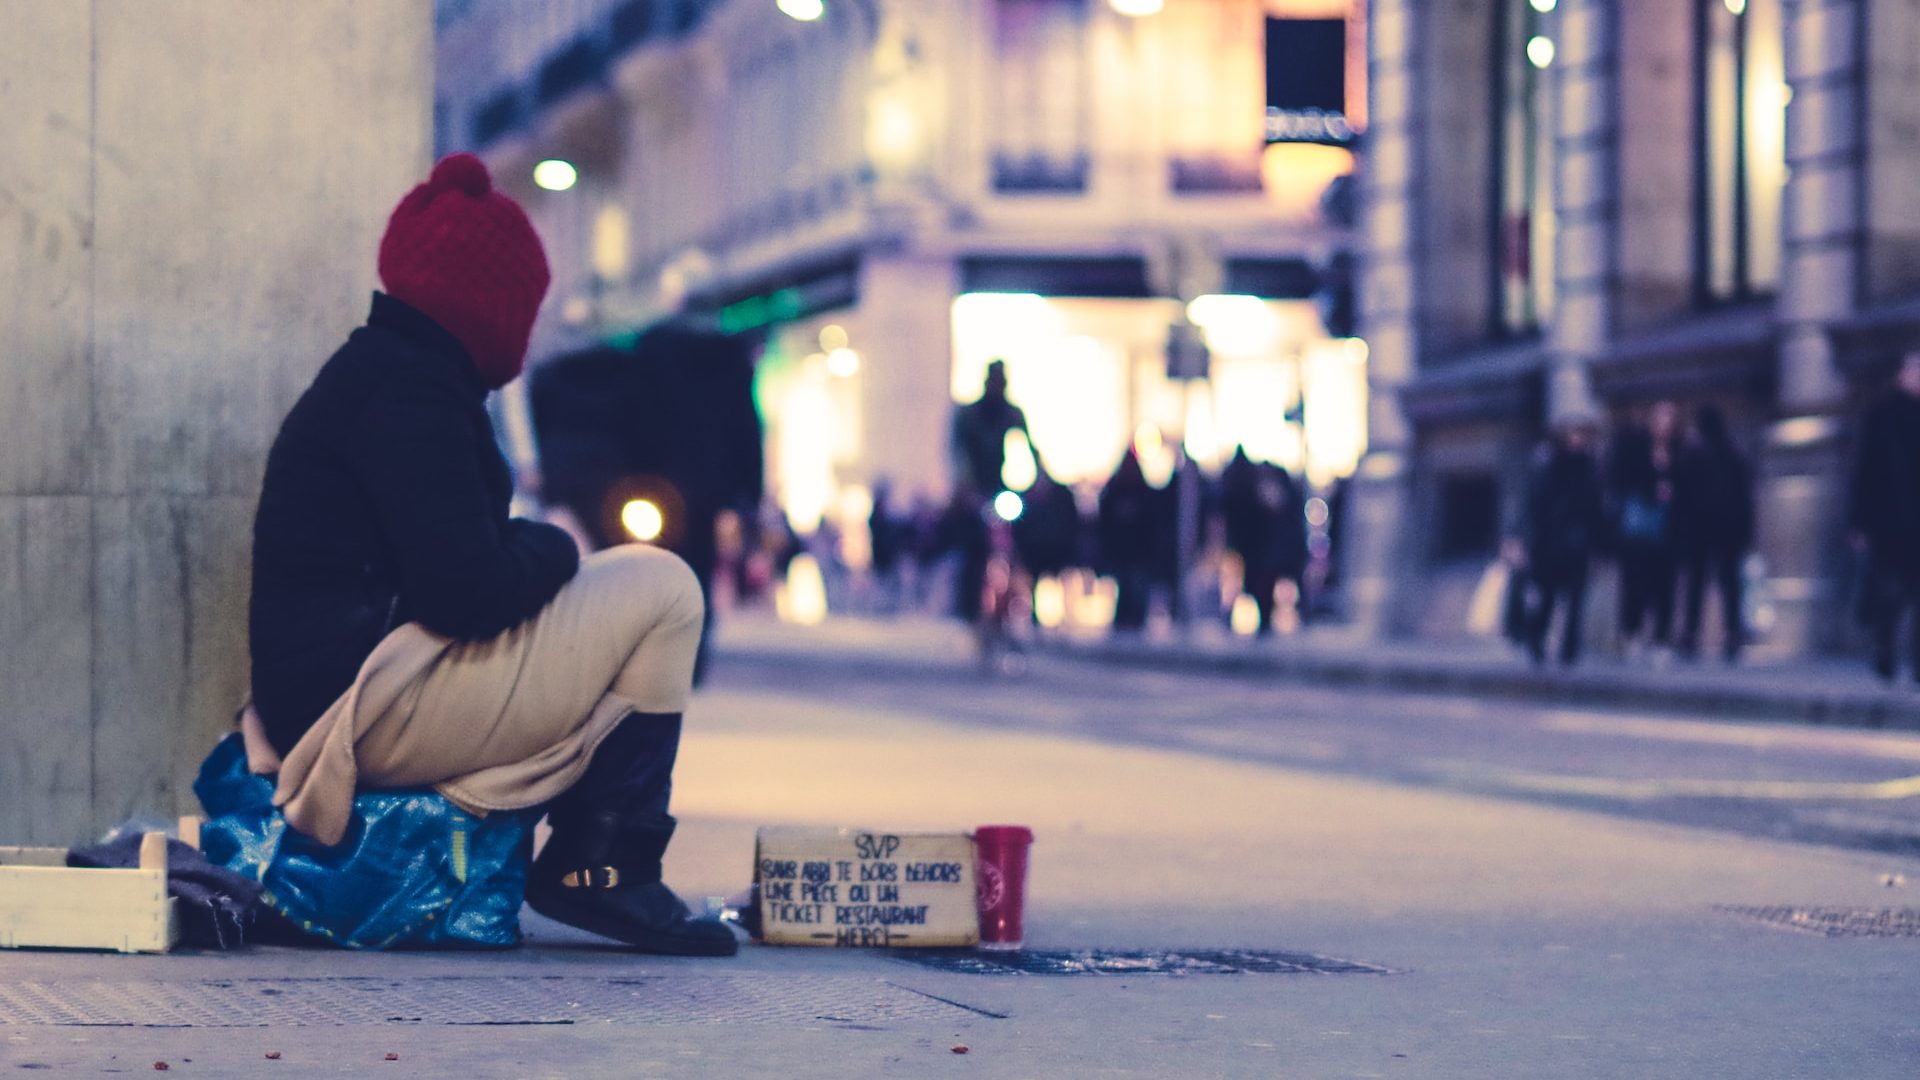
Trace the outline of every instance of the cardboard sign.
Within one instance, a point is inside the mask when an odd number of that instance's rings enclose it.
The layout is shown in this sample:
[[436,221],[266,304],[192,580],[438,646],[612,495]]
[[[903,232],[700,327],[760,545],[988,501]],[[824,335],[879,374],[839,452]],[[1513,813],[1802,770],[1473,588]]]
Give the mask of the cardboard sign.
[[978,944],[974,844],[967,834],[909,834],[850,829],[765,827],[758,831],[755,868],[762,935],[767,943],[837,947],[960,947]]

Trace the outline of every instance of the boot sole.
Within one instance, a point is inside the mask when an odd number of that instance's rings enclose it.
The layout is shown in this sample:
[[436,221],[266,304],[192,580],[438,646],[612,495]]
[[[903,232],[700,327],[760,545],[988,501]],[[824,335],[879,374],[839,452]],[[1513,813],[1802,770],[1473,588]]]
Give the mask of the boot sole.
[[725,944],[717,940],[709,942],[638,932],[618,920],[606,918],[599,913],[583,906],[574,905],[561,898],[537,894],[530,889],[526,896],[526,903],[540,914],[563,924],[623,943],[642,952],[657,955],[724,957],[736,955],[739,947],[738,941],[729,929]]

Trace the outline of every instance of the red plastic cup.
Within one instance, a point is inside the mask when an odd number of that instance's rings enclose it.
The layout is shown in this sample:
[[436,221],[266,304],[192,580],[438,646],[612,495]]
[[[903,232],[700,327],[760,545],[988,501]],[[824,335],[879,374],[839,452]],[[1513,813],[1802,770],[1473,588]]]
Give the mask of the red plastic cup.
[[1021,950],[1024,943],[1023,919],[1029,849],[1034,835],[1028,827],[1015,825],[980,826],[975,830],[977,886],[977,903],[980,931],[980,949],[999,951]]

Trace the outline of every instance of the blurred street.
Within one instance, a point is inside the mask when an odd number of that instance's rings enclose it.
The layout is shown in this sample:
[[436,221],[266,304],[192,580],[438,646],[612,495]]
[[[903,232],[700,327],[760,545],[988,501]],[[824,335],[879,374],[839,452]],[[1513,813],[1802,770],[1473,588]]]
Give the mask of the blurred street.
[[[909,830],[1019,821],[1036,830],[1028,946],[1041,949],[1267,949],[1375,964],[1392,974],[990,976],[937,971],[874,952],[747,949],[737,960],[679,961],[606,951],[529,914],[527,947],[505,954],[351,954],[258,948],[231,956],[10,955],[0,1014],[6,1064],[75,1071],[144,1070],[159,1059],[181,1074],[228,1075],[273,1066],[309,1073],[499,1076],[977,1075],[984,1076],[1910,1076],[1920,1041],[1909,1007],[1920,985],[1910,909],[1920,858],[1887,852],[1912,832],[1912,803],[1804,785],[1870,785],[1913,774],[1920,738],[1886,732],[1707,722],[1148,673],[1036,658],[1022,676],[981,677],[964,636],[938,624],[831,624],[808,631],[743,620],[724,629],[713,680],[692,709],[675,788],[682,829],[668,856],[668,880],[690,899],[735,892],[747,881],[754,828],[767,823],[851,823]],[[1745,795],[1641,797],[1646,782],[1738,781]],[[1541,790],[1543,777],[1580,778],[1605,790]],[[1786,908],[1802,912],[1800,930],[1765,924]],[[1828,918],[1840,934],[1808,933]]]
[[[728,664],[720,685],[802,694],[864,706],[926,713],[956,725],[1081,737],[1115,745],[1180,751],[1428,788],[1503,797],[1811,843],[1920,857],[1920,733],[1765,722],[1729,722],[1682,710],[1658,712],[1274,679],[1252,662],[1261,655],[1243,647],[1226,656],[1244,664],[1241,672],[1221,674],[1197,666],[1187,675],[1135,663],[1118,650],[1024,655],[1017,675],[982,678],[966,633],[936,621],[869,623],[848,619],[810,630],[751,620],[726,632],[751,662]],[[1853,682],[1823,671],[1824,688],[1879,696],[1892,707],[1910,706],[1910,696],[1879,693],[1861,672]],[[815,663],[818,650],[839,645],[846,668]]]

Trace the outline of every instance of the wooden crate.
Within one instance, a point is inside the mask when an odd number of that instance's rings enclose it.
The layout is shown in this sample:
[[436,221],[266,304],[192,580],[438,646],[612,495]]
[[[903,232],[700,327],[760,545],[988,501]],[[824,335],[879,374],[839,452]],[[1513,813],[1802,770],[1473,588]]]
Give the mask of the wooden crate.
[[42,947],[164,953],[178,940],[179,932],[173,903],[167,892],[167,836],[151,831],[142,838],[138,869],[87,869],[66,867],[67,849],[56,848],[0,847],[0,947]]

